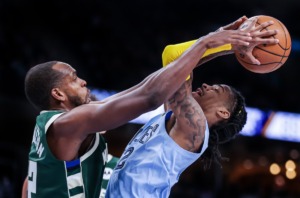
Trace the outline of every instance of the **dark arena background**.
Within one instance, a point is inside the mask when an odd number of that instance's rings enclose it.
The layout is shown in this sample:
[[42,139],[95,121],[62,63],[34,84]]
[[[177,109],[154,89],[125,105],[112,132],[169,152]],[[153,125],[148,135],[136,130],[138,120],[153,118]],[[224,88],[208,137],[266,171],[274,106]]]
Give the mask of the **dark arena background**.
[[[251,114],[247,131],[231,142],[220,147],[223,156],[231,159],[222,163],[222,168],[214,164],[207,172],[202,169],[199,161],[183,172],[178,183],[173,187],[170,198],[293,198],[300,197],[300,106],[299,102],[300,92],[300,27],[298,23],[300,7],[300,0],[254,0],[250,1],[232,0],[225,1],[217,0],[204,1],[196,0],[177,1],[171,0],[136,0],[126,1],[122,0],[100,1],[70,1],[46,0],[42,1],[26,0],[0,0],[0,99],[0,198],[16,198],[21,196],[22,182],[26,176],[28,163],[27,159],[37,113],[24,97],[24,79],[26,72],[31,66],[45,61],[56,60],[67,62],[77,69],[78,75],[87,81],[89,88],[100,94],[106,91],[120,91],[136,84],[149,74],[162,66],[161,53],[166,45],[196,39],[222,26],[230,23],[242,16],[269,15],[275,17],[285,24],[292,38],[292,51],[286,63],[280,69],[268,74],[255,74],[244,69],[233,55],[220,57],[195,70],[193,87],[199,86],[203,83],[223,83],[232,85],[241,91],[244,95]],[[109,145],[109,153],[119,156],[127,143],[141,126],[143,122],[132,122],[108,132],[105,136]]]

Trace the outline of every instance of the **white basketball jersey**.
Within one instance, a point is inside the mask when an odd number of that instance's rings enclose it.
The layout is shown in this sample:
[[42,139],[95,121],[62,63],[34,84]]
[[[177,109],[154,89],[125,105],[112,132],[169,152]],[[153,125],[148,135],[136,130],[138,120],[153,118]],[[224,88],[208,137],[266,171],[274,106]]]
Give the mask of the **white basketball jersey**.
[[172,112],[170,112],[154,117],[140,129],[128,144],[117,165],[110,179],[106,194],[106,198],[117,198],[121,197],[140,198],[158,197],[165,198],[170,195],[171,188],[178,180],[182,172],[199,158],[206,149],[208,145],[209,132],[207,123],[206,126],[205,137],[201,151],[198,153],[194,153],[186,150],[179,146],[168,134],[165,127],[165,120],[169,119]]

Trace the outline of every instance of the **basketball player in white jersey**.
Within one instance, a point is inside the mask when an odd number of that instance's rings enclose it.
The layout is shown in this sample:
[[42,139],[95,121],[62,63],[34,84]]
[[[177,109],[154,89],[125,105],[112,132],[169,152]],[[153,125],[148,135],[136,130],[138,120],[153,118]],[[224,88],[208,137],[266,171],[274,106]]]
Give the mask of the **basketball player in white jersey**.
[[[192,92],[192,74],[165,104],[166,109],[166,113],[154,117],[141,128],[130,141],[127,146],[111,176],[106,193],[106,198],[117,198],[121,197],[140,198],[165,198],[169,197],[172,186],[177,182],[181,174],[184,170],[198,159],[202,159],[204,167],[209,167],[212,162],[221,163],[222,158],[218,149],[218,145],[232,140],[242,129],[246,122],[247,116],[244,98],[239,92],[232,87],[224,84],[209,85],[204,83],[201,87]],[[175,60],[196,41],[191,41],[185,43],[167,46],[163,53],[163,66]],[[223,46],[223,50],[219,52],[214,52],[199,61],[199,65],[218,56],[235,53],[232,45],[228,44]],[[276,31],[266,33],[258,32],[273,23],[265,23],[253,30],[258,37],[267,36],[271,34],[276,34]],[[253,42],[249,48],[251,48],[261,42]],[[275,44],[279,41],[272,39],[269,40]]]

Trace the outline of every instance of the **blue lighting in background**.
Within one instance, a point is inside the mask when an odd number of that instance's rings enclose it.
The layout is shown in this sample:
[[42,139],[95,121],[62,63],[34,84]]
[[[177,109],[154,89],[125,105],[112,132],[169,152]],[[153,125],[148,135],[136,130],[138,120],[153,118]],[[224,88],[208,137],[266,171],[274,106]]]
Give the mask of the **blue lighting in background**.
[[[300,142],[300,114],[286,112],[264,111],[257,108],[247,107],[246,110],[248,114],[248,118],[246,124],[241,132],[241,135],[250,137],[255,136],[261,136],[269,139],[273,139],[287,141],[296,142]],[[130,122],[131,123],[140,124],[144,124],[151,118],[156,115],[163,113],[164,111],[163,105],[157,109],[143,114]],[[101,100],[118,92],[96,89],[91,89],[92,94],[94,94],[98,100]],[[298,44],[300,48],[300,41]]]
[[295,52],[299,52],[300,50],[300,40],[296,38],[297,39],[293,39],[292,42],[292,51]]

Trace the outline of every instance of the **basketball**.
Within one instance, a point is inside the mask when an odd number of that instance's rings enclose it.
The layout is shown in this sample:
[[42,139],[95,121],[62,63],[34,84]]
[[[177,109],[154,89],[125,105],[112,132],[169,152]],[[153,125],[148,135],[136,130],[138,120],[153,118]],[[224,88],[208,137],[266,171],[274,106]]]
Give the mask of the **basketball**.
[[[278,30],[277,34],[271,37],[279,39],[279,43],[270,45],[266,44],[256,46],[253,50],[253,56],[260,61],[260,65],[253,64],[242,54],[235,52],[235,55],[239,63],[246,69],[252,72],[257,73],[268,73],[276,70],[283,66],[283,65],[287,60],[289,56],[291,49],[291,38],[289,33],[287,29],[283,23],[277,19],[273,17],[264,15],[253,16],[258,18],[256,25],[257,26],[263,23],[271,20],[275,23],[267,27],[260,31],[273,30]],[[250,18],[244,22],[239,28],[244,28],[247,24],[251,18]]]

